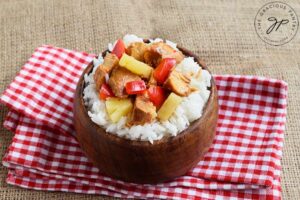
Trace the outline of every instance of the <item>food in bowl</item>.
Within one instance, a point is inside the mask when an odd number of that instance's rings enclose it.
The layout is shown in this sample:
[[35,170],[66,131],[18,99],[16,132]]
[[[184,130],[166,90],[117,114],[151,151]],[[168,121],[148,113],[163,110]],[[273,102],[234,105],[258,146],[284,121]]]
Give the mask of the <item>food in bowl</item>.
[[167,40],[157,39],[146,41],[134,35],[125,35],[123,38],[118,40],[113,44],[108,44],[108,50],[104,56],[100,55],[93,60],[93,69],[91,73],[84,76],[85,86],[83,93],[84,102],[88,110],[88,114],[92,121],[104,129],[109,133],[132,140],[148,141],[152,143],[165,137],[169,137],[176,136],[189,127],[189,125],[202,116],[202,111],[208,100],[210,95],[211,79],[211,75],[206,69],[202,69],[196,61],[194,57],[186,56],[178,49],[176,44]]
[[192,52],[169,41],[142,39],[132,35],[127,35],[121,40],[109,45],[108,50],[104,51],[99,57],[90,63],[83,72],[77,84],[74,100],[74,127],[76,131],[76,137],[81,147],[88,157],[101,172],[113,178],[136,183],[156,183],[172,179],[185,174],[201,160],[212,144],[215,134],[218,117],[218,101],[216,84],[210,75],[204,62]]

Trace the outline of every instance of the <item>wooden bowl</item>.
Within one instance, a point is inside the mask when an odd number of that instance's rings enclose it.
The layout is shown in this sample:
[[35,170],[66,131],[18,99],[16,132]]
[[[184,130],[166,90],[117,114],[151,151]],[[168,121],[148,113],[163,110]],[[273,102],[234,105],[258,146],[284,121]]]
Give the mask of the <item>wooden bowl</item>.
[[[87,114],[87,109],[84,104],[83,95],[83,91],[85,86],[84,79],[84,74],[89,74],[93,68],[93,63],[90,63],[83,73],[78,83],[75,95],[74,104],[74,124],[78,141],[88,158],[105,174],[113,178],[136,183],[156,183],[169,180],[182,175],[195,166],[203,157],[208,150],[212,143],[214,138],[218,116],[218,110],[217,89],[213,77],[211,80],[210,96],[203,110],[202,117],[190,124],[190,126],[175,137],[166,137],[154,142],[153,144],[147,141],[135,141],[123,138],[107,132],[101,127],[94,123]],[[183,48],[178,47],[185,55],[194,57],[201,67],[207,70],[205,63],[199,60],[198,57],[191,52]]]

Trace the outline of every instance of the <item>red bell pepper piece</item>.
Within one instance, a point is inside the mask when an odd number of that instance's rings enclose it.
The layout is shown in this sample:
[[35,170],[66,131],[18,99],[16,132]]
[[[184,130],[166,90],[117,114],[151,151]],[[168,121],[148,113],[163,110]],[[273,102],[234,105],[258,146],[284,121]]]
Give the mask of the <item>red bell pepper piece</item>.
[[114,54],[120,59],[125,51],[126,50],[125,45],[122,39],[119,39],[116,43],[112,51],[112,54]]
[[167,97],[166,91],[161,87],[159,86],[150,86],[150,88],[148,90],[148,94],[151,102],[158,108],[161,106]]
[[104,82],[101,86],[99,94],[100,99],[103,100],[107,100],[105,99],[109,97],[113,97],[115,96],[109,85],[105,83]]
[[172,69],[175,65],[176,63],[176,59],[172,58],[165,58],[161,60],[159,64],[155,69],[153,73],[154,78],[159,82],[157,83],[163,84],[167,78]]
[[127,94],[142,94],[146,89],[146,85],[144,81],[142,80],[138,80],[140,81],[133,81],[127,82],[125,86]]

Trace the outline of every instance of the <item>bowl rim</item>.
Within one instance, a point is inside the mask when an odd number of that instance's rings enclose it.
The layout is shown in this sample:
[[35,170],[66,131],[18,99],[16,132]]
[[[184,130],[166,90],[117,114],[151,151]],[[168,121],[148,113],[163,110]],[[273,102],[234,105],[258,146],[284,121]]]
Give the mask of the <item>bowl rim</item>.
[[[191,132],[193,132],[189,130],[194,130],[201,121],[205,120],[205,116],[209,111],[210,104],[212,106],[214,95],[217,99],[217,92],[216,87],[213,76],[211,78],[210,96],[206,102],[202,111],[200,118],[194,121],[185,129],[179,133],[175,136],[164,137],[159,140],[154,140],[152,144],[147,140],[144,141],[140,140],[132,140],[128,138],[118,136],[117,134],[106,132],[105,128],[104,128],[97,124],[93,122],[88,114],[88,110],[84,103],[83,95],[83,91],[86,85],[84,79],[85,74],[88,74],[92,72],[94,66],[92,60],[82,73],[80,77],[76,88],[76,92],[80,99],[79,105],[82,107],[84,115],[83,117],[87,118],[90,126],[92,126],[91,128],[95,130],[99,134],[101,134],[107,139],[114,142],[116,144],[135,147],[152,147],[156,146],[157,147],[165,144],[169,142],[179,142]],[[206,70],[212,75],[208,69],[204,61],[198,58],[199,57],[189,50],[183,47],[177,45],[177,48],[186,56],[193,57],[195,62],[197,62],[201,68]],[[102,52],[102,56],[105,56],[108,51],[110,50],[106,49],[106,50]],[[144,42],[149,43],[149,39],[144,39]],[[73,109],[78,109],[77,107]]]

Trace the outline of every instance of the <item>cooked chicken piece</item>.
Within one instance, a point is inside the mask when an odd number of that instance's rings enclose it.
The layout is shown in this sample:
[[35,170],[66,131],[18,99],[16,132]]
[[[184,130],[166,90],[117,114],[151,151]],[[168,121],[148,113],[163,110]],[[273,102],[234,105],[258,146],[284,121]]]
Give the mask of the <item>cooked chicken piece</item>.
[[150,123],[157,117],[156,108],[146,95],[137,95],[135,101],[132,113],[130,119],[128,123],[129,126],[134,125],[142,125],[146,123]]
[[100,65],[97,69],[94,75],[94,79],[96,87],[96,90],[99,91],[101,87],[101,86],[105,81],[105,76],[107,73],[105,70],[103,65]]
[[105,76],[108,75],[109,75],[113,68],[117,66],[119,61],[118,57],[115,55],[110,53],[105,56],[103,64],[100,65],[97,69],[94,75],[94,78],[96,86],[96,90],[99,91],[99,90],[101,87],[101,86],[105,81]]
[[155,49],[151,48],[150,49],[146,51],[144,55],[144,59],[145,63],[146,63],[151,66],[155,68],[156,67],[158,66],[159,62],[160,62],[162,57],[160,53],[158,53]]
[[112,70],[113,67],[117,66],[119,61],[118,57],[114,54],[109,53],[104,57],[104,61],[103,64],[108,70]]
[[164,87],[172,91],[178,95],[181,96],[188,96],[194,89],[190,87],[189,82],[190,84],[190,77],[179,72],[175,70],[173,70],[167,79],[164,84]]
[[144,62],[144,54],[148,49],[148,45],[143,42],[136,42],[132,43],[126,50],[126,53],[131,56],[140,61]]
[[175,58],[178,65],[184,58],[184,56],[181,51],[174,50],[171,46],[163,42],[156,42],[158,43],[153,43],[144,54],[144,58],[145,62],[153,67],[156,67],[159,63],[161,59],[166,58]]
[[116,96],[121,98],[125,98],[129,95],[127,95],[125,90],[125,86],[127,82],[141,80],[141,78],[137,75],[122,67],[117,67],[113,69],[110,77],[108,83],[115,95]]
[[148,86],[153,85],[157,85],[157,82],[153,75],[153,71],[152,71],[148,82]]

